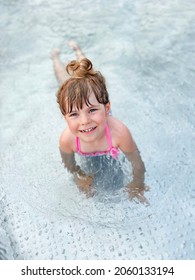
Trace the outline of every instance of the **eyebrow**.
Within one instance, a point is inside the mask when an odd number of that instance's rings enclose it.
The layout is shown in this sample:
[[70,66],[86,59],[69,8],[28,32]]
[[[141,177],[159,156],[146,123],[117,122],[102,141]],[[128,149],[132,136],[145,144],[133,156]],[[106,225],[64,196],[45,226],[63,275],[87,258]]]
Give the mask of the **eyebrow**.
[[99,107],[99,104],[95,105],[91,104],[90,106],[90,103],[88,107],[90,108],[93,107]]
[[66,115],[69,115],[73,113],[77,113],[78,111],[79,110],[75,111],[76,110],[69,112],[68,111]]
[[[96,105],[90,104],[86,106],[89,108],[98,108],[99,106],[99,104]],[[66,112],[68,113],[65,115],[69,115],[73,113],[77,113],[80,109],[75,109],[70,112]]]

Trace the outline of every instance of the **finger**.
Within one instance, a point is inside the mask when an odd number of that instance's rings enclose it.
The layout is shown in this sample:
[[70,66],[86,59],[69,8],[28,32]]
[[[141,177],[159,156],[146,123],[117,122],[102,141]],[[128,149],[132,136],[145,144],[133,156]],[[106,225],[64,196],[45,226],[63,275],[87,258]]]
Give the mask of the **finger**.
[[89,198],[94,196],[96,192],[96,191],[97,190],[93,189],[90,188],[86,194],[86,197]]
[[148,200],[147,199],[143,194],[139,194],[137,197],[137,198],[141,203],[145,204],[150,205]]

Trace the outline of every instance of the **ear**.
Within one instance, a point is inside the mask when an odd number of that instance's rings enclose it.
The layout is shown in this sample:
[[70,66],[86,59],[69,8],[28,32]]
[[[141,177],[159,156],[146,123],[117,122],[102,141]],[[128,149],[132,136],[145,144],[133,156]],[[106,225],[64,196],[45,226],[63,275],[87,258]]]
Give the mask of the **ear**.
[[108,116],[110,111],[111,105],[109,101],[105,106],[106,116]]

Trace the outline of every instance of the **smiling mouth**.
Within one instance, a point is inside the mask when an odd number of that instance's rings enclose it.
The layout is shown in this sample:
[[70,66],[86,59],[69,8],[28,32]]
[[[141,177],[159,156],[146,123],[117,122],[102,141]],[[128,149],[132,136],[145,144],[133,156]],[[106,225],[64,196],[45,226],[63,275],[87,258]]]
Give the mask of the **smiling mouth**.
[[84,130],[78,130],[83,133],[88,133],[96,129],[96,127],[92,127]]

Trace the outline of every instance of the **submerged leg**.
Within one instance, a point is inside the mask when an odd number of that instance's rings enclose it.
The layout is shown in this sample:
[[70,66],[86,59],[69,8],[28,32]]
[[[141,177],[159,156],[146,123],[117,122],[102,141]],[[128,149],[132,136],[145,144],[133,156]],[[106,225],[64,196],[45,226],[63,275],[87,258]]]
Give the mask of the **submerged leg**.
[[77,43],[78,42],[73,41],[69,41],[68,44],[70,47],[71,48],[76,52],[77,59],[80,61],[81,60],[84,58],[85,58],[85,56],[81,49]]
[[60,59],[60,50],[55,48],[51,52],[51,57],[53,62],[53,66],[56,78],[60,85],[62,85],[67,78],[68,78],[68,74],[66,72],[65,67]]
[[[51,52],[51,57],[53,62],[53,66],[56,78],[61,86],[66,80],[69,76],[66,71],[65,68],[65,66],[60,59],[60,51],[58,48],[54,48]],[[86,57],[85,56],[82,51],[78,44],[74,41],[69,41],[68,43],[69,47],[73,49],[75,51],[76,55],[78,61],[79,61]]]

